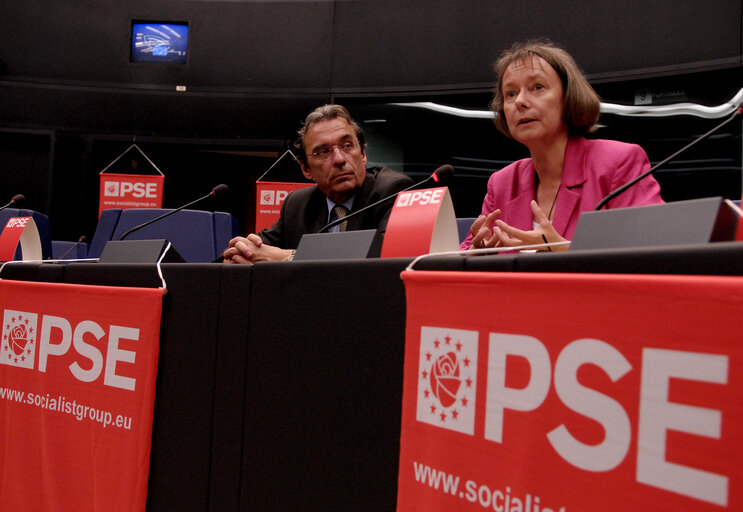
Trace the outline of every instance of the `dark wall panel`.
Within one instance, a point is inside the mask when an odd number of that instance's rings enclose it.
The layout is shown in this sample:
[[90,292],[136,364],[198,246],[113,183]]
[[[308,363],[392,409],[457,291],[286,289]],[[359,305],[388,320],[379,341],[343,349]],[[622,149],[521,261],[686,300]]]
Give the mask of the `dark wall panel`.
[[[86,0],[59,2],[52,0],[36,0],[32,2],[4,2],[0,19],[0,57],[6,61],[6,74],[13,77],[99,83],[123,86],[151,84],[225,88],[271,88],[292,89],[325,88],[329,84],[333,3],[329,2],[235,2],[136,0],[126,2]],[[129,64],[130,23],[133,19],[176,21],[188,21],[190,26],[189,64],[185,65]]]
[[463,88],[489,85],[493,78],[492,64],[498,54],[516,41],[539,37],[548,37],[566,47],[588,74],[619,78],[633,75],[646,68],[660,68],[666,72],[712,65],[739,65],[741,53],[741,0],[652,2],[642,0],[562,2],[537,2],[509,3],[488,1],[454,2],[444,0],[399,2],[391,0],[379,0],[374,2],[339,2],[336,6],[333,76],[333,86],[342,89],[404,88],[446,86]]
[[[311,108],[334,97],[396,93],[463,92],[489,90],[493,77],[492,64],[497,55],[514,41],[546,35],[566,47],[593,80],[604,81],[741,66],[741,0],[681,0],[672,4],[639,0],[560,2],[539,1],[509,5],[488,0],[475,0],[465,3],[446,0],[286,1],[135,0],[128,2],[89,0],[70,2],[35,0],[31,2],[5,2],[0,9],[0,95],[0,126],[200,137],[281,137],[281,128],[292,127]],[[189,21],[191,38],[187,66],[129,63],[130,23],[134,19]],[[176,93],[176,86],[185,86],[185,92]]]
[[309,111],[330,99],[328,94],[267,94],[261,95],[200,93],[88,87],[55,86],[0,82],[0,126],[11,127],[49,128],[100,133],[128,133],[140,135],[160,135],[190,137],[254,138],[292,138],[296,129]]
[[[539,1],[517,4],[479,0],[464,3],[447,0],[283,1],[134,0],[129,2],[85,0],[70,2],[36,0],[29,2],[4,2],[0,19],[0,56],[6,63],[5,75],[10,79],[103,84],[126,87],[187,85],[191,90],[233,91],[237,90],[310,91],[393,88],[414,89],[484,86],[492,80],[491,64],[497,54],[514,41],[540,36],[550,37],[568,48],[589,75],[611,77],[631,76],[641,70],[672,71],[741,65],[741,0],[680,0],[672,3],[635,0],[561,2]],[[190,22],[189,62],[186,66],[129,64],[129,35],[131,19],[158,19]]]
[[50,176],[50,155],[53,150],[52,134],[40,132],[12,133],[0,131],[0,206],[6,204],[15,194],[22,193],[26,198],[18,207],[44,212],[48,212],[51,181]]

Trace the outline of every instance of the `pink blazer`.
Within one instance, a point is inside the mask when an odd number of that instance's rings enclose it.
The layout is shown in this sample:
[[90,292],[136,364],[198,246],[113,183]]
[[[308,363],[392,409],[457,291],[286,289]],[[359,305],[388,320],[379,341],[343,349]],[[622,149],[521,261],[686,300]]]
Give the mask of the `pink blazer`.
[[[566,239],[571,240],[581,212],[593,210],[599,201],[612,191],[651,167],[645,151],[637,145],[608,140],[590,140],[580,137],[571,137],[567,144],[563,166],[563,174],[553,218],[553,227]],[[533,215],[529,204],[535,197],[535,170],[530,157],[515,162],[492,174],[489,180],[481,214],[486,215],[497,209],[501,209],[500,219],[513,227],[523,230],[533,230]],[[607,204],[608,209],[662,203],[659,186],[654,177],[648,176]],[[471,246],[472,234],[469,234],[460,247],[464,251]]]

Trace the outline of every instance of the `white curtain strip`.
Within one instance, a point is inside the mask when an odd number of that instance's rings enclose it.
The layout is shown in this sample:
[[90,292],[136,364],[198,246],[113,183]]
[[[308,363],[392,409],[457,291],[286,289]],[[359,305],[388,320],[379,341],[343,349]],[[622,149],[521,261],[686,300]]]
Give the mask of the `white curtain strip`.
[[[614,115],[641,117],[665,117],[685,115],[711,119],[721,118],[730,114],[743,103],[743,88],[741,88],[731,99],[717,106],[708,106],[692,103],[680,103],[665,105],[639,105],[635,106],[601,102],[601,112]],[[420,108],[459,117],[478,119],[493,119],[494,113],[490,110],[471,110],[454,107],[431,102],[408,102],[406,103],[390,103],[395,106]]]

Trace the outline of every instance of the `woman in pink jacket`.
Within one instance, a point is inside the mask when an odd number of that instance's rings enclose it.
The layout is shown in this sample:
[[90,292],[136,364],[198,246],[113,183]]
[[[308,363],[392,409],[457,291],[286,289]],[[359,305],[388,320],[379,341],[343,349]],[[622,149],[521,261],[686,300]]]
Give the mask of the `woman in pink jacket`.
[[[524,144],[532,157],[515,162],[490,176],[481,215],[472,225],[469,235],[461,245],[461,249],[520,245],[571,240],[581,212],[592,210],[608,193],[650,168],[646,154],[640,146],[607,140],[588,140],[583,137],[595,130],[599,116],[600,100],[570,55],[565,51],[549,42],[517,43],[503,54],[496,64],[497,81],[492,106],[496,114],[495,123],[500,132]],[[607,208],[616,208],[661,203],[660,188],[654,177],[648,176],[609,203]]]

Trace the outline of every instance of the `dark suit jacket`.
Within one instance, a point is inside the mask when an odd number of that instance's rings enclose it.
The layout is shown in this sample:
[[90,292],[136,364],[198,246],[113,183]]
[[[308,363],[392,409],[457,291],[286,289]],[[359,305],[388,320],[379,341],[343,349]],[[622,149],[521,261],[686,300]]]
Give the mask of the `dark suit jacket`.
[[[259,235],[265,243],[284,249],[296,249],[303,234],[317,232],[328,223],[328,210],[326,198],[316,185],[297,190],[288,195],[282,205],[280,217],[271,227],[260,232]],[[411,186],[414,182],[405,175],[385,167],[374,167],[367,170],[364,182],[357,194],[350,213]],[[348,220],[347,230],[377,229],[384,232],[392,205],[395,201],[391,200]]]

